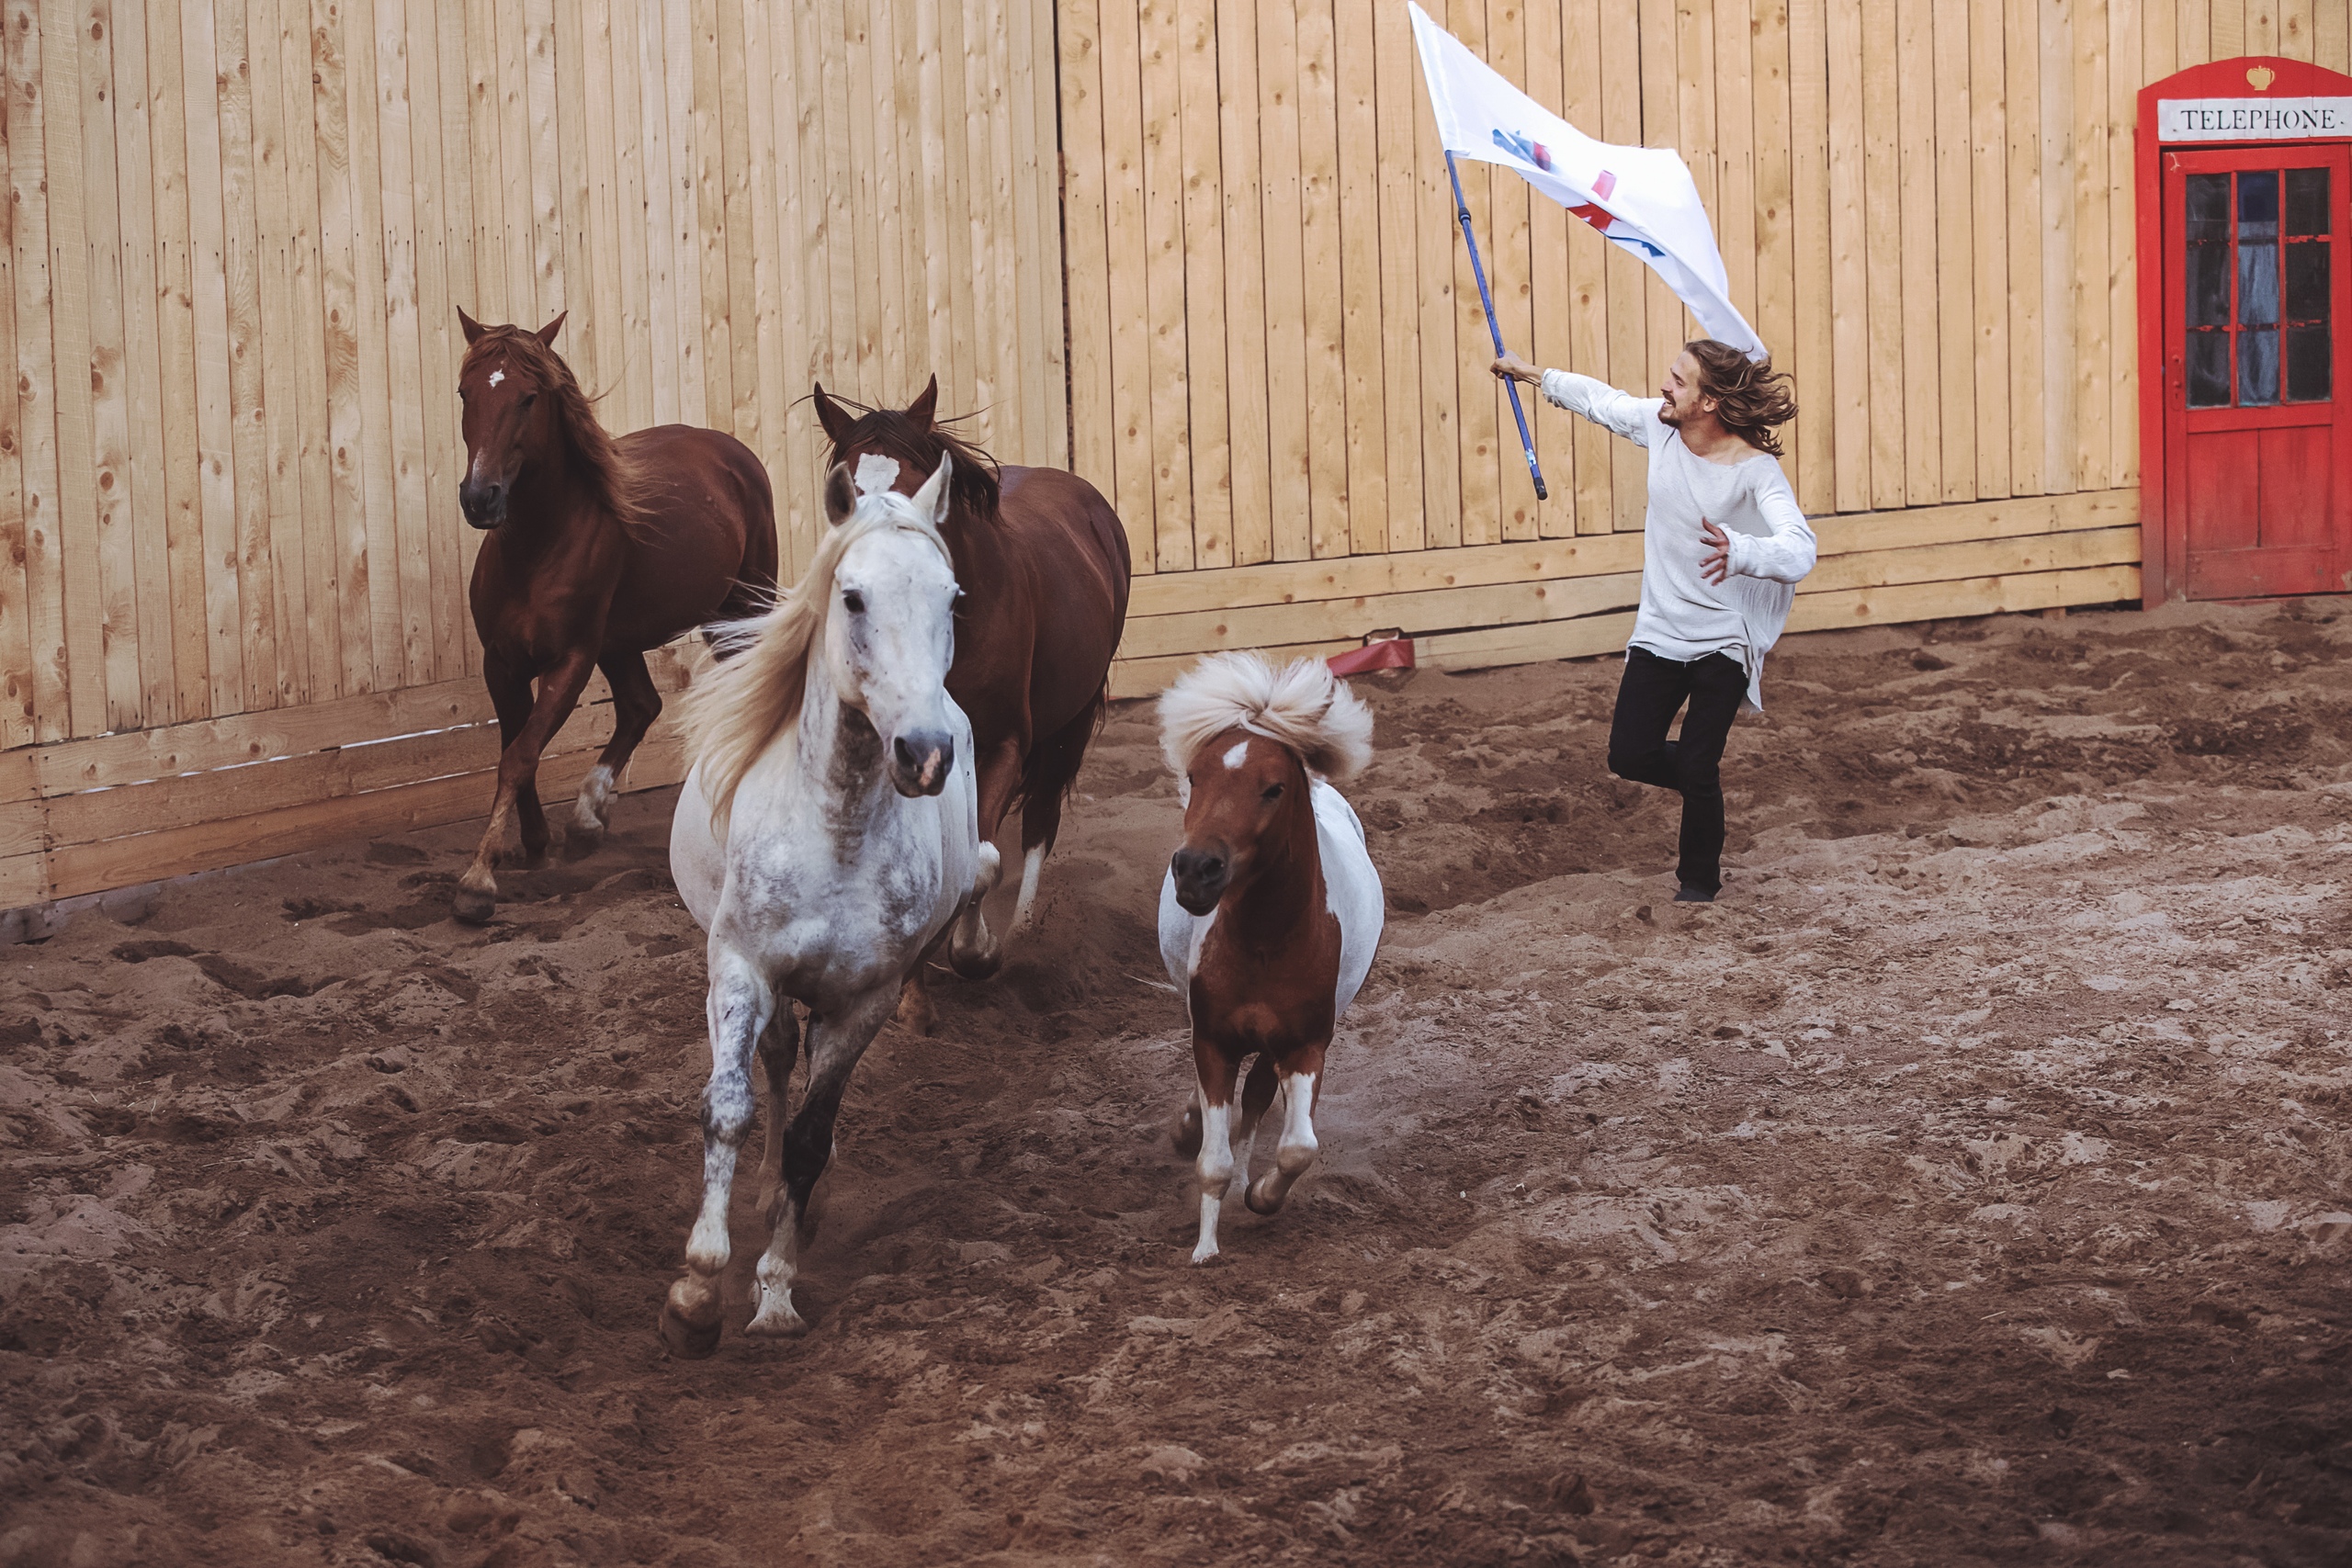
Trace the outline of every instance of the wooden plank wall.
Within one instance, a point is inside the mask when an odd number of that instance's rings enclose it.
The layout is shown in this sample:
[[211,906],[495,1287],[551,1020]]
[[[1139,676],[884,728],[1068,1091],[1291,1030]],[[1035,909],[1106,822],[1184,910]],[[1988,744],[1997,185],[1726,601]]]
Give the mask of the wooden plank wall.
[[[0,403],[0,908],[278,852],[369,825],[467,817],[483,808],[494,753],[464,589],[477,540],[458,516],[457,306],[489,322],[570,318],[559,344],[616,430],[681,420],[732,431],[763,455],[775,481],[788,572],[821,528],[811,380],[864,400],[907,401],[933,370],[973,436],[1005,460],[1066,464],[1068,441],[1057,180],[1055,14],[1046,0],[6,0],[0,352],[18,391]],[[569,788],[606,716],[591,707],[566,730],[546,786]],[[675,777],[675,750],[656,737],[633,782]],[[286,757],[210,781],[170,776]]]
[[[1641,527],[1644,456],[1555,410],[1531,408],[1552,500],[1537,504],[1486,365],[1490,355],[1400,0],[1060,0],[1074,465],[1117,500],[1142,579],[1116,690],[1142,694],[1204,648],[1257,642],[1332,650],[1389,627],[1421,635],[1424,654],[1456,662],[1589,651],[1622,638],[1628,547],[1581,542]],[[1795,380],[1804,413],[1788,434],[1790,474],[1809,513],[1882,517],[1863,531],[1824,526],[1825,552],[1867,535],[1915,592],[1871,597],[1873,618],[2136,597],[2137,385],[2132,143],[2137,88],[2190,63],[2270,51],[2347,70],[2352,4],[2181,0],[1424,0],[1433,16],[1524,91],[1602,139],[1677,147],[1714,218],[1736,300]],[[1646,389],[1695,325],[1663,285],[1508,174],[1462,167],[1507,341],[1528,357]],[[1994,513],[2080,534],[2064,564],[2025,554],[2008,525],[1967,540]],[[1543,542],[1468,570],[1473,549]],[[1808,594],[1848,592],[1841,572],[1824,568]],[[1984,502],[2071,498],[2069,504],[1984,510]]]

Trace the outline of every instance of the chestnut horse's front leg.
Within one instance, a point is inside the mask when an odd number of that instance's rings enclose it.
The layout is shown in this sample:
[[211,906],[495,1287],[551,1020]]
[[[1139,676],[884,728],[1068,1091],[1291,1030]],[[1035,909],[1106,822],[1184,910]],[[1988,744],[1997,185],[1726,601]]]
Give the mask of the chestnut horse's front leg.
[[510,731],[507,711],[514,699],[514,672],[503,667],[493,675],[492,659],[485,657],[485,677],[501,714],[503,748],[491,818],[471,864],[461,878],[452,905],[457,918],[469,923],[486,923],[493,911],[497,890],[494,867],[509,823],[521,801],[526,801],[525,849],[535,858],[545,853],[549,835],[537,799],[536,771],[545,747],[570,715],[594,670],[594,650],[583,649],[571,653],[541,677],[538,694],[520,724]]

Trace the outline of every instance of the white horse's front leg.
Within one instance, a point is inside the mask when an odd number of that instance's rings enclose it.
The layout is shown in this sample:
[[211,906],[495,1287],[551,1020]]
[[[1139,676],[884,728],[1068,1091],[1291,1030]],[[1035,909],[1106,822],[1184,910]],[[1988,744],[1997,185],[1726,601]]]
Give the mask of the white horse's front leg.
[[808,1075],[800,1108],[785,1136],[781,1163],[782,1190],[772,1215],[771,1242],[756,1266],[755,1312],[745,1332],[771,1337],[805,1334],[808,1325],[791,1303],[791,1287],[797,1276],[799,1247],[815,1227],[808,1214],[809,1196],[834,1153],[834,1125],[842,1096],[859,1058],[889,1016],[898,998],[897,987],[886,986],[860,998],[836,1014],[812,1014],[808,1032]]
[[1283,1081],[1283,1126],[1273,1166],[1248,1187],[1244,1199],[1254,1213],[1272,1215],[1282,1207],[1291,1188],[1316,1159],[1319,1147],[1311,1121],[1317,1087],[1317,1075],[1309,1071],[1286,1075]]
[[1223,1104],[1207,1103],[1204,1099],[1201,1111],[1202,1135],[1196,1168],[1199,1200],[1199,1234],[1192,1262],[1202,1265],[1218,1255],[1217,1228],[1221,1203],[1234,1173],[1236,1163],[1230,1141],[1235,1108],[1229,1100]]
[[754,1114],[754,1097],[749,1071],[753,1050],[773,1016],[775,996],[763,976],[742,957],[714,943],[707,1011],[713,1063],[704,1102],[705,1173],[701,1205],[686,1247],[687,1272],[673,1284],[660,1318],[660,1334],[673,1353],[687,1358],[707,1357],[715,1350],[719,1335],[719,1278],[730,1258],[728,1214],[738,1156]]

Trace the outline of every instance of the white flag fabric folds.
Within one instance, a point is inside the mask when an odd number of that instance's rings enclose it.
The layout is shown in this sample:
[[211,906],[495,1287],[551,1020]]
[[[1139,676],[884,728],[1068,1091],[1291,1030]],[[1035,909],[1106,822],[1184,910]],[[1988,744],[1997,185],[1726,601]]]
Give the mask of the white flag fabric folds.
[[1408,0],[1416,41],[1443,146],[1459,158],[1478,160],[1507,168],[1653,267],[1686,304],[1709,336],[1759,359],[1767,351],[1729,299],[1726,273],[1704,208],[1687,165],[1674,151],[1608,144],[1587,137],[1515,88]]

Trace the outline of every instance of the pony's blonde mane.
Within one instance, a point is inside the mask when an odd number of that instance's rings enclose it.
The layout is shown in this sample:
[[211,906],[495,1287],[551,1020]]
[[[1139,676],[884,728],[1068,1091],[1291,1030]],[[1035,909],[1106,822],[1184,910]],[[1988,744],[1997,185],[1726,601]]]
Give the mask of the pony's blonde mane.
[[820,654],[841,559],[861,539],[895,528],[920,535],[953,564],[945,539],[906,497],[891,491],[860,496],[855,513],[827,532],[802,579],[764,615],[712,626],[713,638],[721,647],[741,649],[697,676],[684,696],[681,721],[689,765],[702,770],[701,787],[710,807],[713,835],[724,843],[736,792],[752,765],[780,738],[797,732],[811,663]]
[[1366,705],[1319,660],[1301,659],[1278,671],[1259,652],[1227,652],[1208,657],[1184,673],[1159,699],[1163,754],[1173,771],[1183,775],[1201,749],[1229,729],[1240,728],[1267,736],[1294,750],[1312,772],[1336,781],[1346,781],[1370,761],[1374,716]]

